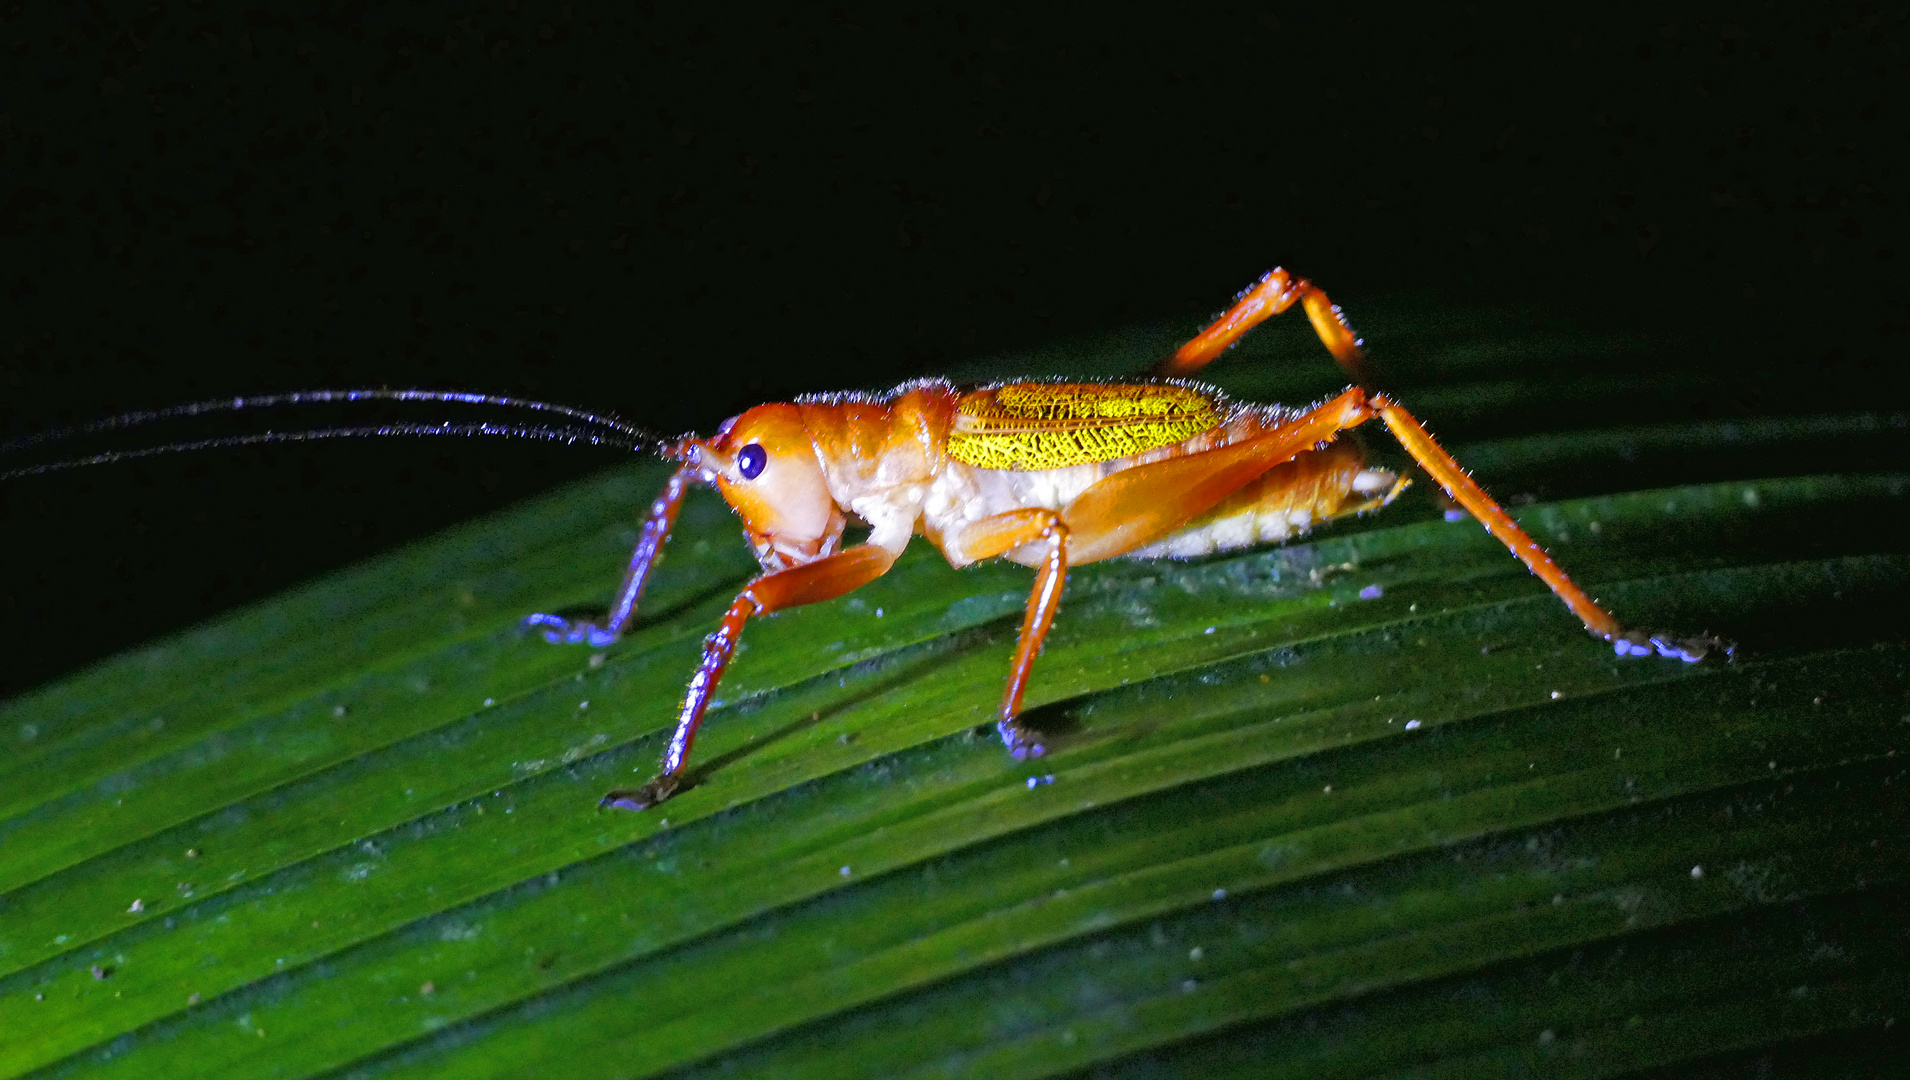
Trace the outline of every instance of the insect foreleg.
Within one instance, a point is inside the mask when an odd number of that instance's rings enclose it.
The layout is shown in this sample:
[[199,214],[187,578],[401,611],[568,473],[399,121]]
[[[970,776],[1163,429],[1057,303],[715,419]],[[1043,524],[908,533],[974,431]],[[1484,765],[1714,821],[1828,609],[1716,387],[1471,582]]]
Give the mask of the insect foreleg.
[[639,600],[672,530],[689,483],[697,477],[697,469],[686,463],[674,472],[648,510],[624,578],[602,624],[575,622],[557,615],[538,613],[526,617],[525,625],[544,627],[547,640],[557,643],[609,644],[626,632],[635,618]]
[[599,805],[640,811],[663,801],[680,789],[686,778],[688,755],[718,683],[734,653],[746,621],[753,616],[839,597],[881,576],[893,565],[898,552],[871,542],[816,561],[769,574],[754,581],[739,594],[723,618],[717,631],[706,638],[702,658],[687,688],[678,719],[657,776],[638,790],[608,792]]

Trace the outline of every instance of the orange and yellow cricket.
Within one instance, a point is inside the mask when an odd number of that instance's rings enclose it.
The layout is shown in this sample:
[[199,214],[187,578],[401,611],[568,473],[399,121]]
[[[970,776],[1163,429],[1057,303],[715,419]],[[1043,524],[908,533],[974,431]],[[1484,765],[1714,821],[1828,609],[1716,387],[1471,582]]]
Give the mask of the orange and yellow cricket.
[[[713,485],[739,516],[764,572],[741,591],[704,645],[657,776],[638,789],[607,794],[602,805],[643,810],[669,798],[687,784],[691,744],[749,618],[845,595],[883,575],[917,534],[939,549],[955,568],[1001,556],[1036,571],[997,715],[1000,734],[1017,758],[1043,752],[1037,737],[1019,723],[1025,688],[1056,613],[1069,567],[1116,557],[1189,557],[1293,538],[1321,522],[1383,506],[1405,487],[1407,478],[1366,466],[1361,447],[1338,436],[1370,420],[1379,419],[1427,474],[1542,579],[1591,632],[1623,655],[1697,659],[1729,647],[1717,640],[1630,631],[1572,581],[1525,531],[1390,396],[1358,386],[1304,409],[1231,402],[1216,389],[1186,380],[1260,322],[1299,303],[1327,349],[1362,382],[1362,346],[1338,307],[1309,282],[1276,268],[1253,286],[1220,318],[1161,363],[1151,380],[1114,383],[1016,382],[969,390],[938,380],[911,382],[883,395],[840,394],[758,406],[724,423],[714,436],[665,442],[662,453],[681,464],[650,508],[628,570],[606,618],[597,625],[537,614],[528,619],[554,641],[609,643],[632,626],[645,584],[665,545],[688,485]],[[866,542],[844,549],[840,543],[852,518],[870,528]]]
[[[967,390],[941,380],[914,381],[882,395],[838,394],[758,406],[724,422],[713,437],[660,440],[613,418],[554,404],[459,390],[318,390],[225,399],[131,414],[0,445],[0,453],[166,419],[269,406],[368,401],[435,402],[514,408],[559,418],[555,423],[401,423],[212,438],[0,471],[1,479],[178,450],[371,435],[493,435],[651,449],[680,464],[648,511],[626,574],[605,619],[593,624],[540,613],[525,619],[554,642],[608,644],[629,630],[690,484],[713,485],[739,516],[764,573],[744,587],[710,636],[690,680],[658,775],[638,790],[610,792],[601,805],[641,810],[666,800],[686,785],[692,743],[749,618],[845,595],[885,574],[917,534],[939,549],[955,568],[1001,556],[1037,571],[997,712],[1001,738],[1018,758],[1044,752],[1038,738],[1019,722],[1025,688],[1057,611],[1069,567],[1116,557],[1190,557],[1290,539],[1325,521],[1385,506],[1407,485],[1407,478],[1366,464],[1361,446],[1338,436],[1370,420],[1380,420],[1422,469],[1551,589],[1591,633],[1625,656],[1666,656],[1692,662],[1732,648],[1718,639],[1631,631],[1580,588],[1395,400],[1366,386],[1362,346],[1339,308],[1312,283],[1275,268],[1141,381],[1104,383],[1020,381]],[[1187,380],[1256,325],[1298,303],[1328,350],[1354,376],[1354,387],[1306,409],[1231,401],[1213,387]],[[867,541],[844,550],[841,541],[852,518],[869,527]]]

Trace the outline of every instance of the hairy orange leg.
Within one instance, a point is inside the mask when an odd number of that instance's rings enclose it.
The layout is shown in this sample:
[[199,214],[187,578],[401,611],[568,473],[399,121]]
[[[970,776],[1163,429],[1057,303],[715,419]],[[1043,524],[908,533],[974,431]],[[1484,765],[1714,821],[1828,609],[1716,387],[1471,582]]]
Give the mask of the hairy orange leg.
[[[1300,419],[1337,417],[1340,428],[1350,428],[1376,416],[1381,419],[1414,459],[1453,498],[1500,540],[1578,616],[1590,632],[1612,644],[1619,655],[1661,655],[1694,662],[1715,651],[1731,652],[1730,644],[1711,637],[1680,638],[1623,629],[1618,620],[1578,587],[1550,557],[1458,464],[1402,406],[1383,394],[1351,390]],[[1157,368],[1163,374],[1191,374],[1208,364],[1249,330],[1300,301],[1324,344],[1361,384],[1366,383],[1360,343],[1337,306],[1312,284],[1276,268],[1240,297],[1222,317],[1185,344]],[[1155,467],[1150,466],[1110,476],[1110,481]],[[1088,561],[1082,543],[1077,543],[1077,561]],[[1068,518],[1079,527],[1079,519],[1070,506]],[[1196,461],[1205,454],[1177,460]],[[1094,495],[1101,484],[1081,496]]]
[[689,483],[695,478],[696,470],[687,464],[674,472],[648,510],[628,567],[615,599],[602,624],[576,622],[556,615],[539,613],[528,616],[524,625],[544,627],[547,640],[556,643],[610,644],[626,632],[635,618],[639,600],[672,530]]
[[1032,668],[1055,617],[1066,576],[1069,559],[1070,528],[1055,510],[1031,508],[1002,513],[970,524],[961,531],[956,546],[970,562],[991,558],[1026,544],[1047,541],[1047,550],[1029,598],[999,713],[998,730],[1016,759],[1041,755],[1045,750],[1017,721]]
[[1616,618],[1574,583],[1540,546],[1458,464],[1405,409],[1386,396],[1352,388],[1273,433],[1245,443],[1150,464],[1114,474],[1082,493],[1063,513],[1074,531],[1073,552],[1076,563],[1119,555],[1164,536],[1258,474],[1301,451],[1371,419],[1380,419],[1421,467],[1547,585],[1584,624],[1589,632],[1612,644],[1619,655],[1661,655],[1693,662],[1728,645],[1711,638],[1683,638],[1625,630]]
[[1419,465],[1424,468],[1452,499],[1458,502],[1551,588],[1591,633],[1612,642],[1624,632],[1617,620],[1572,581],[1556,563],[1458,464],[1406,410],[1382,394],[1374,394],[1368,403],[1368,409],[1381,419]]
[[642,811],[668,798],[683,786],[689,752],[716,688],[738,644],[744,625],[753,616],[831,599],[854,590],[885,574],[897,558],[896,553],[875,544],[865,544],[813,562],[768,574],[749,584],[736,598],[713,634],[706,638],[702,658],[688,686],[676,726],[665,753],[659,774],[639,789],[607,793],[599,805]]
[[1653,653],[1693,663],[1716,651],[1731,652],[1729,644],[1711,637],[1680,638],[1661,633],[1646,633],[1625,629],[1616,618],[1574,583],[1552,559],[1459,465],[1409,412],[1383,394],[1373,394],[1364,406],[1368,414],[1380,418],[1413,458],[1457,502],[1464,507],[1536,575],[1580,618],[1589,632],[1612,644],[1618,655],[1647,656]]
[[1291,276],[1285,269],[1275,268],[1240,296],[1224,314],[1156,367],[1159,375],[1188,375],[1207,365],[1257,325],[1300,302],[1322,343],[1361,385],[1368,384],[1360,341],[1338,306],[1308,280]]

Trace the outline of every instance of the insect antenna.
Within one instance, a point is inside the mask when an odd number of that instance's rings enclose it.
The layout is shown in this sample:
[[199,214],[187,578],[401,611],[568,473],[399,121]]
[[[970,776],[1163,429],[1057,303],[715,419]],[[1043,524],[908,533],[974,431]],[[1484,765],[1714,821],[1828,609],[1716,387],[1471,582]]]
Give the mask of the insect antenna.
[[152,410],[136,411],[0,443],[0,456],[41,446],[167,420],[286,405],[381,401],[450,403],[512,408],[562,417],[571,423],[541,424],[498,422],[402,422],[263,432],[187,440],[156,446],[113,451],[0,470],[0,480],[184,451],[337,438],[397,436],[488,436],[606,447],[669,456],[675,443],[609,415],[537,400],[461,391],[373,388],[340,390],[311,390],[216,399]]
[[496,406],[554,414],[620,433],[635,441],[661,444],[663,440],[654,434],[628,424],[610,414],[601,414],[559,404],[509,396],[457,391],[414,389],[359,388],[338,390],[307,390],[270,394],[227,397],[151,410],[134,411],[69,427],[51,430],[0,443],[0,453],[11,452],[50,442],[133,427],[156,421],[287,405],[369,401],[429,402]]
[[392,436],[487,436],[608,447],[642,453],[656,451],[656,440],[639,441],[616,433],[569,427],[482,422],[463,423],[441,422],[437,423],[399,423],[379,425],[268,432],[209,438],[120,451],[113,451],[0,471],[0,480],[178,452],[272,443],[315,441],[320,439]]

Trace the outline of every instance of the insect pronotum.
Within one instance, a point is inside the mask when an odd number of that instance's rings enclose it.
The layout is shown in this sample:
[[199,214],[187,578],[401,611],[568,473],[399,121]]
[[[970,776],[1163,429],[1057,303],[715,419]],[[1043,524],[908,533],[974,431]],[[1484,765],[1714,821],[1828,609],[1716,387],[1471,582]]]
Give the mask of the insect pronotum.
[[[996,716],[999,734],[1016,758],[1044,753],[1038,737],[1019,722],[1025,688],[1057,610],[1068,568],[1113,557],[1186,557],[1289,539],[1324,521],[1384,506],[1406,486],[1406,478],[1366,465],[1360,445],[1339,435],[1370,420],[1380,420],[1425,472],[1545,583],[1593,634],[1623,656],[1659,655],[1693,662],[1731,647],[1718,639],[1631,631],[1583,591],[1394,399],[1365,387],[1362,345],[1337,306],[1309,282],[1276,268],[1247,290],[1222,316],[1160,363],[1150,379],[1112,383],[1010,382],[974,389],[923,379],[879,395],[834,394],[758,406],[724,422],[712,437],[657,441],[611,418],[539,402],[442,391],[321,391],[210,403],[107,420],[82,432],[211,410],[297,402],[369,399],[442,401],[520,407],[562,417],[558,425],[406,424],[218,439],[15,470],[0,477],[194,446],[368,434],[488,434],[654,448],[679,465],[649,508],[622,584],[602,622],[588,623],[540,613],[525,619],[552,641],[607,645],[629,629],[690,484],[713,485],[739,516],[763,571],[739,593],[706,643],[687,687],[658,775],[639,788],[608,793],[599,805],[642,811],[684,788],[694,739],[749,618],[844,595],[885,574],[914,536],[921,535],[958,568],[1000,556],[1037,571]],[[1357,385],[1305,409],[1234,402],[1210,386],[1187,380],[1253,327],[1297,304]],[[866,542],[844,550],[840,542],[852,517],[869,526]]]

